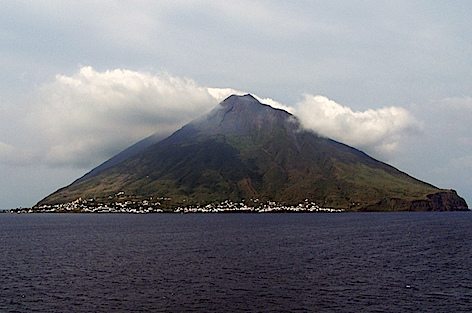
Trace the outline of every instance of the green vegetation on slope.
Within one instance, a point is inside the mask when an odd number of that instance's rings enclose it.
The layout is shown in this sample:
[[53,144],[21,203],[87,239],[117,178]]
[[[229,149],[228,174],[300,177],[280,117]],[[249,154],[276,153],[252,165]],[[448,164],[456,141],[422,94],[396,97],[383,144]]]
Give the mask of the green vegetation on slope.
[[79,198],[108,198],[122,192],[135,197],[165,197],[175,204],[188,203],[208,203],[226,200],[259,199],[263,201],[271,200],[286,204],[297,204],[307,199],[325,207],[340,208],[350,210],[431,210],[446,207],[450,209],[468,208],[464,201],[453,192],[442,190],[413,178],[384,163],[380,162],[353,148],[302,130],[292,116],[286,112],[263,105],[250,96],[229,98],[207,116],[185,126],[174,134],[119,163],[88,175],[44,199],[41,203],[69,202]]

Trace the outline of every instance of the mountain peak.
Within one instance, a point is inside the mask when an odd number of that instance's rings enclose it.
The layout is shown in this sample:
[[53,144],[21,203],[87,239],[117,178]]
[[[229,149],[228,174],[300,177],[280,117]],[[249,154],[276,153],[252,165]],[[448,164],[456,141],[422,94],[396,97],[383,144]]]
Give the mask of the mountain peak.
[[237,101],[256,102],[260,103],[259,102],[254,96],[248,93],[248,94],[243,95],[239,95],[233,94],[229,96],[224,100],[223,99],[223,103]]
[[373,210],[468,210],[465,201],[452,191],[442,190],[414,178],[355,149],[329,139],[320,137],[311,132],[301,131],[297,120],[289,113],[262,103],[250,94],[229,96],[205,116],[191,122],[161,141],[155,142],[128,157],[90,174],[48,196],[39,204],[72,202],[76,199],[112,199],[116,195],[124,193],[134,199],[146,199],[150,197],[170,199],[165,205],[169,208],[185,205],[214,203],[228,200],[240,202],[244,199],[258,199],[292,205],[296,205],[310,201],[321,204],[325,207],[354,211]]
[[232,94],[228,97],[219,104],[215,109],[217,110],[223,108],[226,112],[230,112],[242,114],[247,114],[246,118],[250,118],[251,114],[274,115],[281,115],[285,118],[292,115],[286,111],[281,109],[275,108],[267,104],[261,102],[251,94],[239,95]]
[[[295,125],[290,117],[292,116],[286,111],[274,108],[269,105],[260,102],[252,94],[238,95],[233,94],[224,100],[214,109],[206,115],[201,118],[194,121],[192,125],[202,131],[214,134],[221,133],[219,134],[247,135],[259,133],[263,130],[269,134],[275,129],[284,129],[289,126],[294,127]],[[291,123],[288,123],[290,118]]]
[[233,94],[228,97],[219,104],[224,107],[245,106],[249,106],[262,105],[253,95],[249,94],[241,95],[237,95]]

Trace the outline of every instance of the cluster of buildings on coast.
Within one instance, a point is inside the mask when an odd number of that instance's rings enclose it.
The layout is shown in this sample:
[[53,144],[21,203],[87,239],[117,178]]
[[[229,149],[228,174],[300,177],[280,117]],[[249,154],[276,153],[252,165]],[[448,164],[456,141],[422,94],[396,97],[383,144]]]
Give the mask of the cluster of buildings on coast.
[[249,212],[258,213],[281,212],[343,212],[339,209],[325,208],[319,206],[315,203],[307,200],[303,203],[296,205],[285,205],[270,201],[262,203],[257,199],[252,199],[247,204],[245,201],[235,202],[228,200],[221,202],[202,205],[168,206],[161,202],[171,199],[165,198],[160,198],[161,201],[145,200],[134,201],[130,200],[107,202],[98,201],[94,199],[78,199],[71,202],[59,204],[46,204],[30,208],[22,208],[11,210],[12,213],[133,213],[137,214],[142,213],[212,213]]
[[160,208],[161,204],[160,202],[150,202],[149,200],[135,201],[128,200],[124,201],[104,202],[93,199],[84,199],[80,198],[72,202],[56,204],[44,204],[33,208],[23,209],[17,209],[14,213],[160,213],[164,212],[162,208]]
[[341,212],[344,210],[320,207],[315,203],[306,201],[303,203],[296,205],[284,205],[269,201],[265,203],[258,203],[257,199],[253,202],[257,205],[250,205],[243,202],[237,202],[235,203],[229,200],[218,203],[214,203],[203,206],[193,206],[177,207],[175,210],[176,213],[214,213],[237,212],[251,212],[258,213],[281,212]]

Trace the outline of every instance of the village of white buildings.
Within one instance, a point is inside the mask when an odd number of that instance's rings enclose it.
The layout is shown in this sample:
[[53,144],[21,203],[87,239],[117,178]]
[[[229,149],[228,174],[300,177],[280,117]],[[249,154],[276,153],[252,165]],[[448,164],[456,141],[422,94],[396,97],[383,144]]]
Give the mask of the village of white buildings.
[[[201,205],[179,205],[170,207],[165,203],[171,200],[171,198],[162,198],[143,200],[134,200],[116,199],[116,201],[101,201],[94,199],[84,199],[80,198],[71,202],[59,204],[46,204],[30,208],[20,208],[11,210],[12,213],[132,213],[136,214],[151,213],[230,213],[247,212],[260,213],[283,212],[343,212],[343,210],[330,208],[323,208],[312,202],[307,199],[302,203],[295,205],[284,205],[271,201],[263,202],[258,199],[250,199],[247,201],[234,202],[227,200],[220,202]],[[120,193],[114,196],[121,197],[124,194]],[[109,196],[109,200],[114,198]]]

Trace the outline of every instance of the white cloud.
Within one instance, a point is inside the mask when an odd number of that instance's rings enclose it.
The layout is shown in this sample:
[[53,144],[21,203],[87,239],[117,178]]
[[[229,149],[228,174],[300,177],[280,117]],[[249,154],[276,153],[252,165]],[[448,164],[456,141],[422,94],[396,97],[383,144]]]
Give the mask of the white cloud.
[[[71,75],[57,75],[53,81],[42,86],[38,92],[38,99],[25,122],[26,131],[30,133],[33,144],[26,144],[31,150],[26,151],[4,143],[0,145],[0,160],[4,162],[22,164],[30,162],[39,162],[54,166],[60,165],[68,167],[72,166],[88,168],[105,160],[135,142],[153,133],[164,135],[169,134],[188,122],[204,114],[231,94],[246,94],[247,92],[231,88],[216,88],[201,86],[191,79],[175,77],[168,74],[154,74],[122,69],[117,69],[100,72],[87,65]],[[293,106],[284,104],[270,98],[255,96],[258,100],[271,106],[289,111],[299,117],[303,126],[320,134],[372,152],[386,154],[395,152],[401,138],[406,133],[416,128],[416,122],[406,109],[394,107],[356,112],[329,99],[321,96],[306,95],[303,101]]]
[[[190,121],[204,114],[231,94],[245,94],[245,92],[230,88],[210,88],[198,85],[194,80],[164,74],[154,74],[122,69],[117,69],[100,72],[89,66],[85,66],[72,75],[57,75],[53,81],[42,86],[38,93],[38,102],[33,109],[27,124],[32,125],[31,133],[38,136],[38,146],[33,153],[46,164],[83,167],[87,168],[97,164],[137,141],[151,134],[157,133],[163,135],[169,134]],[[285,106],[269,98],[260,99],[267,103],[280,108]]]
[[239,95],[243,95],[247,93],[247,92],[242,91],[230,88],[207,88],[207,90],[211,96],[217,100],[219,102],[223,101],[226,98],[233,94]]
[[403,136],[419,129],[419,124],[406,109],[399,107],[389,107],[377,109],[370,109],[365,111],[359,112],[354,111],[350,108],[337,103],[323,96],[305,95],[303,100],[297,106],[295,112],[304,127],[314,131],[319,134],[359,148],[365,149],[369,152],[386,156],[395,152],[399,145]]
[[[211,96],[215,98],[219,102],[223,101],[226,98],[233,94],[238,95],[244,95],[248,93],[248,92],[243,91],[231,88],[207,88],[207,89]],[[265,97],[261,97],[253,94],[256,99],[262,103],[269,105],[273,107],[285,110],[291,113],[294,111],[293,107],[283,104],[273,99]]]
[[218,102],[205,87],[200,86],[190,79],[180,78],[165,74],[155,75],[128,70],[118,69],[100,72],[90,67],[83,67],[72,76],[57,75],[54,81],[42,87],[40,91],[40,102],[33,111],[32,118],[37,121],[36,128],[46,140],[47,151],[44,152],[46,162],[53,164],[74,164],[80,166],[89,166],[101,161],[136,141],[153,133],[168,134],[184,124],[211,109]]

